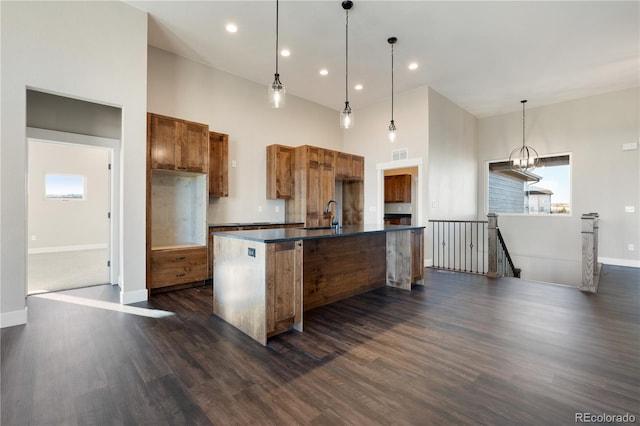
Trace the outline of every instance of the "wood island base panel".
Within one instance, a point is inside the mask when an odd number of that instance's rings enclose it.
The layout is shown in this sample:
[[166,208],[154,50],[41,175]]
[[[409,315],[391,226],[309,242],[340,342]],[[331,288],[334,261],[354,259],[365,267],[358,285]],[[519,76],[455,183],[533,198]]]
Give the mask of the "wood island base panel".
[[267,344],[267,338],[292,329],[303,331],[303,312],[384,286],[390,286],[410,290],[412,284],[422,284],[423,264],[424,228],[400,225],[355,225],[343,227],[339,230],[290,228],[239,231],[214,233],[213,246],[214,279],[213,284],[213,310],[215,314],[263,345]]

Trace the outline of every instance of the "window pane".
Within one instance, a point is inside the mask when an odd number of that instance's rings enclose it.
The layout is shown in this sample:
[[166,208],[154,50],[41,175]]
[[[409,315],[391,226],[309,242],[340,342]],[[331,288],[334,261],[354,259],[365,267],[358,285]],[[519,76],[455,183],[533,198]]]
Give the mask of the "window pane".
[[489,212],[498,213],[534,214],[570,214],[571,210],[570,203],[571,198],[570,189],[570,159],[568,155],[542,157],[540,162],[541,166],[530,172],[512,171],[507,161],[489,163]]
[[52,199],[85,199],[85,177],[80,175],[71,175],[45,174],[45,198]]

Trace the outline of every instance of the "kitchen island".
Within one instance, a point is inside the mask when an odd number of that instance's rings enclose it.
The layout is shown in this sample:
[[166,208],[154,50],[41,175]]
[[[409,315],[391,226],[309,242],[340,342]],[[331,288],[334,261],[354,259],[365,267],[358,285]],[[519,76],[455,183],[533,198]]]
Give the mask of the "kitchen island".
[[421,284],[423,275],[424,227],[399,225],[354,225],[342,227],[337,231],[332,228],[283,228],[214,233],[213,251],[214,277],[213,309],[215,314],[264,345],[271,336],[292,329],[303,331],[302,312],[386,285],[410,290],[412,283]]

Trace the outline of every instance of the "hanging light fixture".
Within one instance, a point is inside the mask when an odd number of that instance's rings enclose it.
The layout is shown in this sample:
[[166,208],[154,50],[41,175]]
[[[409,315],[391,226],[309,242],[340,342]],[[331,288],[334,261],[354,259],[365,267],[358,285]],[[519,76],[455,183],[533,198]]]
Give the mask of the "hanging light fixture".
[[341,128],[348,129],[353,127],[353,116],[351,108],[349,103],[348,96],[348,20],[349,10],[353,7],[353,2],[349,0],[342,2],[342,6],[346,13],[346,34],[345,41],[346,39],[345,58],[345,106],[340,115],[340,124]]
[[394,120],[394,54],[394,45],[397,41],[397,37],[391,37],[387,40],[391,47],[391,94],[391,120],[388,129],[388,136],[391,143],[394,143],[396,138],[396,128]]
[[512,151],[509,157],[509,162],[511,166],[512,170],[519,172],[531,172],[538,166],[539,156],[536,150],[532,147],[525,145],[525,105],[528,100],[522,100],[521,102],[523,107],[522,114],[522,121],[523,125],[522,130],[522,146],[517,148]]
[[286,97],[285,99],[286,90],[284,86],[280,80],[280,76],[278,70],[278,53],[279,45],[278,47],[279,35],[279,2],[280,1],[276,0],[276,46],[275,50],[276,58],[276,65],[274,77],[274,81],[271,84],[268,90],[269,102],[272,108],[284,108]]

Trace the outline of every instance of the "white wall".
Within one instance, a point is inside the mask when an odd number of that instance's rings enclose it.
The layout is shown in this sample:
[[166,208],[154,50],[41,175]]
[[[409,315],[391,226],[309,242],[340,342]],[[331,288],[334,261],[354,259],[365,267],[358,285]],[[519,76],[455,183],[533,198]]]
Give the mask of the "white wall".
[[[108,149],[47,142],[29,141],[28,192],[29,209],[28,232],[28,247],[30,252],[34,250],[62,250],[80,246],[102,246],[106,248],[109,241],[109,220],[106,213],[110,210],[109,171],[107,167],[109,163],[109,153]],[[45,199],[45,175],[50,173],[78,175],[85,177],[85,200],[75,200]]]
[[130,302],[146,299],[145,280],[145,228],[146,86],[147,17],[145,13],[120,2],[81,2],[1,2],[1,46],[2,52],[1,75],[1,131],[2,151],[1,164],[0,256],[1,326],[5,327],[26,322],[25,296],[26,292],[27,220],[26,168],[27,162],[26,119],[26,92],[28,88],[122,108],[121,200],[119,213],[122,218],[120,242],[122,301]]
[[268,106],[267,86],[270,82],[269,74],[265,76],[265,85],[258,84],[150,46],[148,52],[148,111],[207,124],[211,131],[229,134],[229,159],[236,162],[236,168],[229,167],[229,197],[209,200],[208,223],[284,221],[284,200],[266,200],[266,146],[273,144],[296,146],[308,144],[338,150],[342,150],[342,136],[337,111],[309,102],[288,94],[286,108],[277,111]]
[[[546,215],[541,217],[500,215],[498,222],[517,267],[522,267],[524,278],[579,286],[581,279],[581,233],[580,214],[595,212],[600,214],[600,239],[599,250],[600,260],[605,263],[640,267],[640,223],[638,214],[640,201],[640,150],[622,151],[622,145],[639,141],[640,130],[639,87],[537,108],[528,108],[526,112],[526,143],[534,147],[541,155],[568,152],[572,152],[572,215],[568,217]],[[504,160],[512,149],[521,143],[522,119],[521,111],[479,120],[479,196],[478,205],[479,215],[487,214],[487,160]],[[625,206],[635,206],[635,213],[625,213]],[[627,244],[635,244],[636,251],[627,251]]]
[[429,190],[428,211],[429,219],[470,220],[475,220],[477,215],[477,119],[471,114],[432,89],[429,89],[429,154],[430,158],[428,180]]
[[[378,205],[378,172],[376,165],[382,163],[388,163],[392,161],[392,150],[408,148],[408,159],[420,159],[427,165],[429,146],[429,135],[428,88],[425,86],[406,92],[395,94],[394,105],[394,119],[397,129],[397,138],[395,143],[390,143],[387,137],[387,130],[391,117],[391,102],[390,97],[363,108],[354,108],[354,127],[344,131],[344,151],[365,156],[364,215],[364,223],[373,224],[380,221],[384,213]],[[423,173],[423,179],[421,186],[423,204],[421,210],[420,222],[425,223],[427,185]]]

